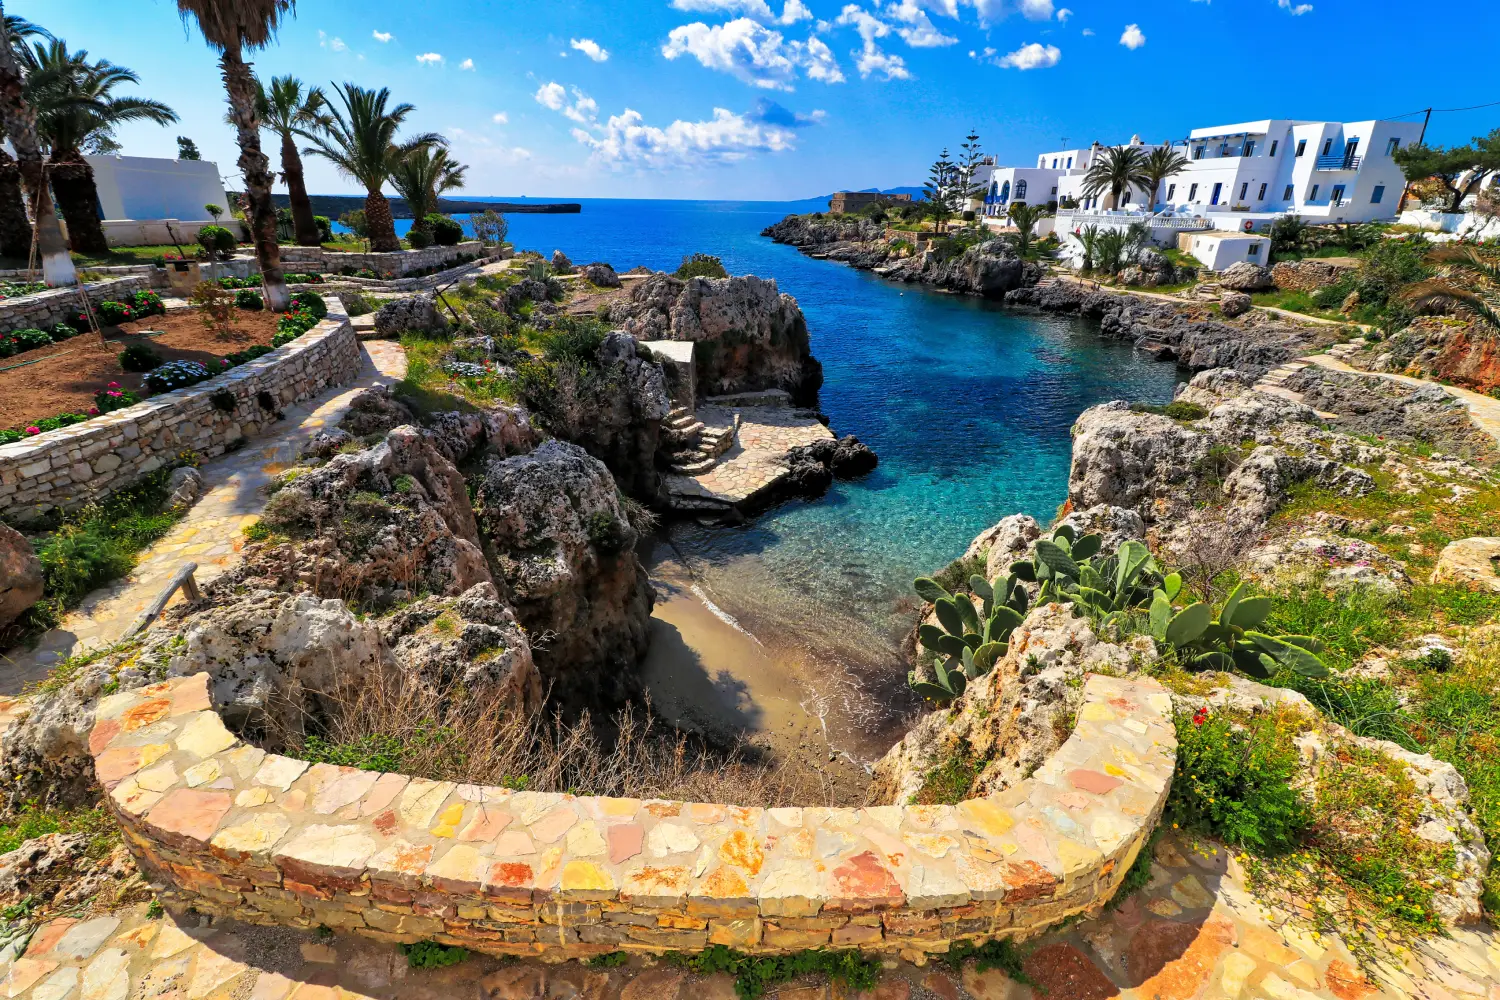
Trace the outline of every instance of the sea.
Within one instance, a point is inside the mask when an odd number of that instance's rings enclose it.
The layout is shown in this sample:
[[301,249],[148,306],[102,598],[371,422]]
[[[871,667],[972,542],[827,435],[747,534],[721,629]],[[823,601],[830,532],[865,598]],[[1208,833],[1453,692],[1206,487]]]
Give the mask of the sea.
[[[976,534],[1009,514],[1027,513],[1046,524],[1067,497],[1071,424],[1086,407],[1111,399],[1169,402],[1183,370],[1100,335],[1091,320],[1009,312],[992,303],[891,282],[835,262],[815,260],[759,235],[763,228],[788,214],[826,209],[826,201],[766,202],[568,199],[583,204],[579,215],[510,214],[508,238],[520,249],[561,250],[575,263],[607,261],[620,271],[639,265],[670,271],[695,251],[719,256],[730,273],[774,279],[782,292],[795,296],[808,321],[812,350],[825,369],[819,406],[838,435],[854,434],[879,455],[878,470],[857,481],[839,482],[820,500],[789,500],[737,527],[676,524],[666,533],[673,557],[689,568],[696,597],[779,656],[794,656],[827,725],[839,731],[843,750],[866,764],[897,738],[914,709],[897,647],[916,617],[912,581],[959,557]],[[711,651],[704,654],[704,673],[714,675]]]

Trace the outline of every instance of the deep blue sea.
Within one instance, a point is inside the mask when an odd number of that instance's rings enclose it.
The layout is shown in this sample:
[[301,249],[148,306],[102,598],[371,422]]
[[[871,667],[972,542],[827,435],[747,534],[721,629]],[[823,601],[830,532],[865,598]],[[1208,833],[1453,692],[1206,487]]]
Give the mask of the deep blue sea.
[[699,251],[719,255],[731,273],[774,278],[782,291],[795,296],[806,315],[814,354],[825,366],[821,405],[838,434],[855,434],[878,453],[880,468],[862,481],[839,483],[820,501],[790,501],[737,528],[677,528],[672,536],[718,602],[757,634],[795,635],[827,655],[892,663],[893,637],[910,625],[909,605],[903,606],[913,577],[939,568],[964,550],[974,535],[1008,514],[1025,511],[1046,523],[1067,495],[1071,424],[1085,407],[1113,398],[1168,402],[1181,371],[1099,336],[1088,320],[1009,313],[989,303],[888,282],[837,263],[815,260],[759,236],[762,228],[787,214],[824,208],[820,202],[756,203],[584,199],[580,215],[510,215],[510,238],[519,249],[561,250],[577,264],[603,259],[622,271],[638,264],[673,270],[684,255]]

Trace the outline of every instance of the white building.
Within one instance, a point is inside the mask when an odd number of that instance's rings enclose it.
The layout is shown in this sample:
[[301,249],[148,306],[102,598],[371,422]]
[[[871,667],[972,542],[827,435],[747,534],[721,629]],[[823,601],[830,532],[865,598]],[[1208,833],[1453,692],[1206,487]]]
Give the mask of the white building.
[[1212,230],[1206,232],[1186,234],[1181,237],[1184,249],[1211,271],[1221,271],[1236,263],[1245,262],[1266,266],[1269,259],[1271,243],[1268,237],[1253,233]]
[[216,164],[211,161],[119,156],[89,156],[84,157],[93,169],[106,239],[112,245],[169,245],[175,242],[193,242],[199,229],[215,222],[204,207],[210,203],[224,208],[222,224],[233,225],[229,200]]
[[1004,218],[1013,202],[1024,202],[1031,205],[1045,205],[1058,202],[1064,189],[1064,179],[1081,178],[1088,168],[1095,150],[1091,148],[1052,151],[1039,155],[1036,167],[989,167],[979,180],[987,189],[981,205],[981,214],[987,217]]

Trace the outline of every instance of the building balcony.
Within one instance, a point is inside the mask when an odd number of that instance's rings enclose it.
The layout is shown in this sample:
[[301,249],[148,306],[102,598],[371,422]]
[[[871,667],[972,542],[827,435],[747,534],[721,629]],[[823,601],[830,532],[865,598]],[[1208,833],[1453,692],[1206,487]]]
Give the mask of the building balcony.
[[1340,155],[1320,156],[1315,160],[1315,170],[1323,171],[1358,170],[1362,161],[1361,157],[1357,155]]

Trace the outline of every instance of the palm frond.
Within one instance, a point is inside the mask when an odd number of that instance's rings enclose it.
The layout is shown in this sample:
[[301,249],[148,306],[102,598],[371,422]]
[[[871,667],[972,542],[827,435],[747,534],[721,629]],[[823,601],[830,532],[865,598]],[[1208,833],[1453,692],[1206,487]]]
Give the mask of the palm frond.
[[195,21],[208,45],[218,51],[262,48],[272,40],[283,23],[295,14],[295,0],[177,0],[177,8],[184,25]]
[[1469,289],[1462,288],[1443,278],[1436,278],[1413,283],[1405,288],[1400,295],[1401,300],[1417,312],[1436,313],[1446,313],[1455,310],[1469,313],[1495,329],[1500,331],[1500,314],[1486,297]]

